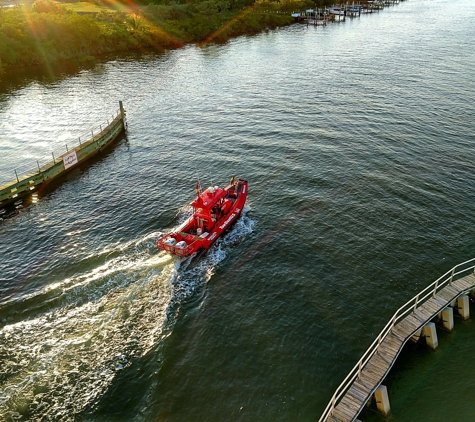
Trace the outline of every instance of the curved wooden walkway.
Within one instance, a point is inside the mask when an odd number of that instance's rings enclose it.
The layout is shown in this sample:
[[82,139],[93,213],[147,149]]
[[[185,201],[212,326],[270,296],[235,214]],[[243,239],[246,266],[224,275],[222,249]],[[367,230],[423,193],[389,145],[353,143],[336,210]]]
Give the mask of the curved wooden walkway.
[[342,383],[336,391],[318,422],[350,422],[355,420],[364,406],[368,402],[391,368],[406,342],[429,322],[462,295],[475,289],[475,258],[456,266],[414,297],[399,309]]

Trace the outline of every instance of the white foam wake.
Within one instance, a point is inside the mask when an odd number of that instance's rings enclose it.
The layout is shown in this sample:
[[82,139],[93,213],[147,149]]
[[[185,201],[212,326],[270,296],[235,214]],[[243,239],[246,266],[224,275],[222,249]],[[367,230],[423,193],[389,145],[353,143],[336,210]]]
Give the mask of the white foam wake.
[[[254,223],[247,215],[250,208],[246,208],[232,230],[196,259],[175,257],[163,252],[157,253],[154,240],[162,233],[150,233],[139,239],[130,241],[110,251],[103,251],[104,256],[112,256],[104,264],[78,275],[58,282],[35,295],[44,295],[52,291],[61,292],[61,301],[56,301],[50,309],[23,321],[4,326],[0,331],[0,355],[3,359],[0,369],[0,415],[15,420],[23,415],[35,419],[74,420],[74,415],[97,402],[107,389],[117,372],[131,365],[133,358],[143,356],[160,342],[164,328],[172,329],[176,311],[212,278],[217,265],[226,257],[230,247],[252,231]],[[23,297],[24,304],[35,298]]]

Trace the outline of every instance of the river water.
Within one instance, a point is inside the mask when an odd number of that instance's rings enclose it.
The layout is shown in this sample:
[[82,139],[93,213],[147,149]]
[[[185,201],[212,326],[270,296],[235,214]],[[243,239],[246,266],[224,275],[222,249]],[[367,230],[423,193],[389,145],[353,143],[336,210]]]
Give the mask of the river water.
[[[454,265],[475,256],[475,48],[475,3],[470,0],[409,0],[370,15],[319,28],[295,25],[218,45],[192,46],[158,55],[147,53],[111,58],[93,67],[41,74],[23,73],[3,82],[0,91],[0,173],[6,175],[61,148],[113,114],[123,99],[130,129],[115,147],[88,165],[69,173],[65,182],[39,194],[39,201],[0,223],[0,420],[102,421],[317,421],[333,392],[399,306]],[[475,373],[471,364],[475,341],[473,321],[457,320],[454,334],[441,333],[435,353],[422,346],[407,347],[387,379],[392,409],[391,421],[474,420]],[[248,207],[234,229],[205,253],[191,260],[171,257],[155,250],[154,239],[186,218],[197,178],[203,186],[225,185],[232,174],[249,181]],[[364,422],[384,420],[371,408],[359,415]]]

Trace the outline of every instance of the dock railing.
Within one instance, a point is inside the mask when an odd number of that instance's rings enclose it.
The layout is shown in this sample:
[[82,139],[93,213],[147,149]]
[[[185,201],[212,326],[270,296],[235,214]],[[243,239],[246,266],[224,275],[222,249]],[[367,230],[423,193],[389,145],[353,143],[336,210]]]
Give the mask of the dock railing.
[[396,324],[410,314],[415,312],[419,306],[435,295],[441,290],[452,283],[454,279],[475,269],[475,257],[469,260],[457,265],[436,280],[399,308],[374,341],[369,347],[347,376],[336,390],[318,422],[324,422],[331,415],[337,404],[351,386],[355,379],[360,377],[362,369],[368,362],[378,351],[379,346],[384,339],[389,335]]
[[121,115],[120,108],[116,114],[111,116],[112,120],[108,120],[96,126],[91,127],[88,131],[83,132],[80,136],[64,144],[64,149],[59,150],[59,149],[54,150],[48,155],[37,159],[36,164],[28,164],[17,166],[10,171],[2,171],[0,174],[0,186],[3,186],[15,181],[19,182],[22,177],[27,174],[37,173],[41,173],[41,168],[52,161],[61,161],[61,157],[65,154],[93,138],[100,133],[116,118]]

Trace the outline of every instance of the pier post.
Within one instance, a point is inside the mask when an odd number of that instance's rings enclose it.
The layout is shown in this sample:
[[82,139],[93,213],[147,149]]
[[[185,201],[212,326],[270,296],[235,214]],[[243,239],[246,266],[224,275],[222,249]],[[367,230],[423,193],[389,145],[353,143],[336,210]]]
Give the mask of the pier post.
[[446,307],[439,315],[444,329],[450,332],[453,330],[454,326],[453,308],[449,307]]
[[422,335],[426,340],[426,344],[430,347],[435,350],[436,349],[438,345],[438,341],[436,329],[435,324],[432,322],[428,322],[422,329]]
[[457,298],[457,304],[458,312],[463,318],[465,320],[469,318],[469,300],[468,296],[464,294],[464,295],[461,296]]
[[125,111],[123,107],[123,103],[124,102],[120,101],[119,102],[121,117],[123,122],[124,130],[128,129],[127,128],[127,123],[126,118]]
[[381,385],[375,390],[374,395],[375,399],[377,408],[380,412],[382,412],[384,416],[388,416],[390,409],[390,405],[386,386],[382,385]]
[[14,170],[16,177],[18,183],[19,183],[19,179],[18,176],[16,169]]
[[55,165],[55,159],[54,154],[52,151],[53,162]]

